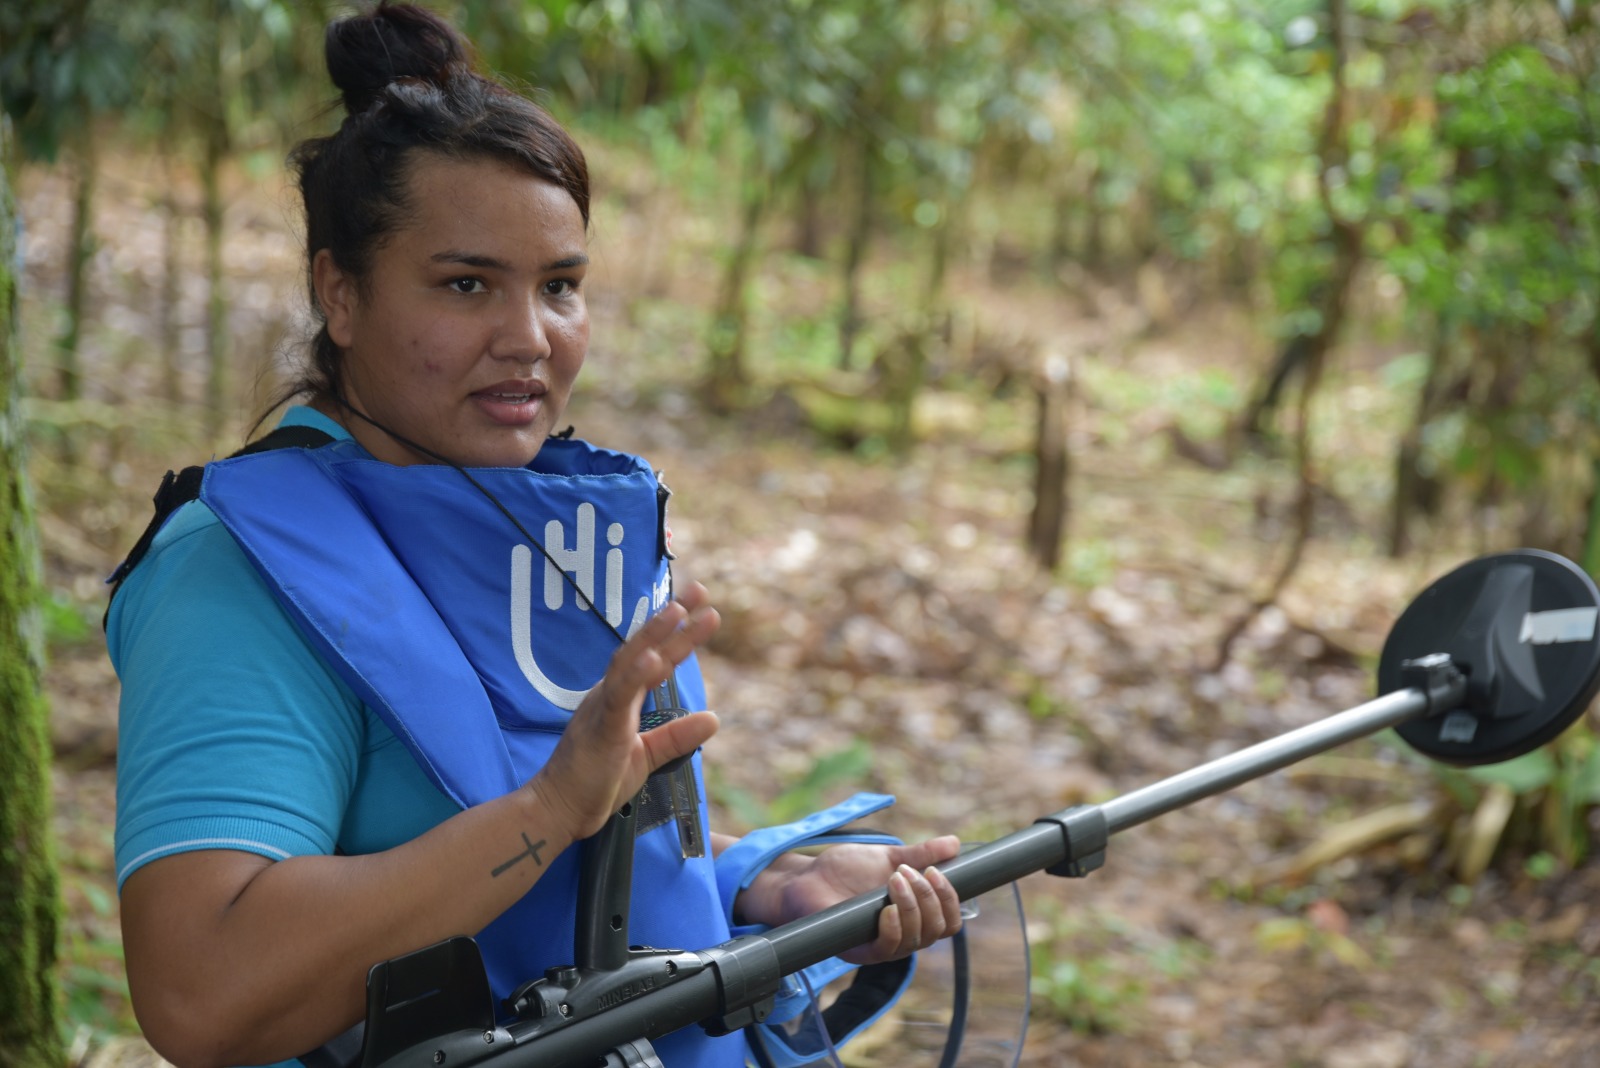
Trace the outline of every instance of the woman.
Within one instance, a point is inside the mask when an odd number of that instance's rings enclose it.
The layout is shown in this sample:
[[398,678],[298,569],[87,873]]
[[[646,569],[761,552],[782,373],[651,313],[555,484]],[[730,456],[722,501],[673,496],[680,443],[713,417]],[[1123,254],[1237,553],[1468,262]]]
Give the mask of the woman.
[[[669,596],[663,490],[639,460],[552,437],[585,355],[588,179],[582,152],[543,110],[471,70],[462,41],[431,13],[395,4],[329,25],[326,61],[349,114],[337,132],[294,152],[305,204],[310,295],[323,324],[283,425],[321,431],[322,448],[283,448],[209,466],[200,498],[175,510],[122,583],[107,617],[108,646],[122,682],[117,862],[129,983],[139,1021],[152,1045],[178,1066],[288,1064],[362,1019],[368,966],[464,932],[479,937],[497,995],[571,957],[575,842],[593,834],[661,768],[696,752],[718,729],[714,714],[700,710],[640,731],[646,696],[672,678],[692,708],[704,707],[691,655],[715,633],[719,616],[698,584]],[[906,847],[838,846],[813,858],[787,854],[722,901],[710,857],[687,857],[669,826],[639,835],[637,892],[656,897],[693,949],[726,939],[728,921],[778,924],[887,884],[891,903],[857,962],[893,960],[952,932],[961,924],[955,892],[931,866],[956,854],[953,837]],[[686,1028],[657,1044],[668,1067],[740,1065],[742,1045]]]

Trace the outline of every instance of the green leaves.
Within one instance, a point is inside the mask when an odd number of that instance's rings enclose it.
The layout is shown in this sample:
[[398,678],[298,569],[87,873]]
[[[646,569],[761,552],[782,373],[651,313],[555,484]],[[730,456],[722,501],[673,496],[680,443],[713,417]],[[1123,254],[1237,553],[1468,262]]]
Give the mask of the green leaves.
[[728,810],[736,823],[748,828],[776,825],[789,822],[826,807],[848,790],[857,788],[871,773],[873,763],[872,748],[862,739],[854,737],[846,747],[822,755],[815,760],[800,779],[786,788],[769,802],[764,803],[744,790],[729,786],[713,777],[710,788],[716,802]]
[[1593,848],[1587,814],[1600,803],[1600,740],[1593,731],[1580,725],[1550,745],[1503,763],[1460,770],[1436,769],[1437,776],[1469,815],[1456,850],[1455,869],[1464,882],[1473,882],[1510,839],[1546,860],[1538,861],[1544,868],[1555,862],[1570,868],[1582,861]]
[[1539,749],[1500,764],[1489,765],[1467,769],[1466,773],[1469,778],[1483,784],[1502,784],[1517,794],[1525,794],[1546,787],[1555,779],[1557,772],[1557,762],[1548,750]]
[[0,103],[13,120],[24,153],[35,158],[53,160],[66,141],[88,135],[93,121],[124,106],[133,95],[136,72],[136,52],[107,18],[104,9],[82,0],[62,12],[43,4],[14,4],[0,12]]

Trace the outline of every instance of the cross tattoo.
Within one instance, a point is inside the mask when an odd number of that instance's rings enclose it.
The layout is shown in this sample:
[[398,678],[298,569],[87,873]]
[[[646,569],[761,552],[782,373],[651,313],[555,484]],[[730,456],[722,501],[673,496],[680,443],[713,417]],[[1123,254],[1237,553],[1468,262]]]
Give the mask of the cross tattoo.
[[526,849],[492,870],[492,877],[498,877],[506,871],[524,859],[531,857],[537,865],[542,867],[542,861],[539,855],[539,850],[547,844],[545,839],[535,843],[531,841],[524,831],[522,837]]

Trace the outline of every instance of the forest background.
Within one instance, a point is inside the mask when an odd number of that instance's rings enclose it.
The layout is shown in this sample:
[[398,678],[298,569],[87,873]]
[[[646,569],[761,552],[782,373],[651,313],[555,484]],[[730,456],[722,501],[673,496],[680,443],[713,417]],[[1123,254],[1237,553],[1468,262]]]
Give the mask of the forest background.
[[[738,831],[870,788],[899,793],[894,830],[990,838],[1075,801],[1103,799],[1365,699],[1387,626],[1426,581],[1478,551],[1533,545],[1600,567],[1600,14],[1593,3],[1438,0],[511,0],[436,5],[478,43],[484,65],[535,91],[589,151],[597,185],[593,352],[571,415],[584,435],[652,456],[678,491],[675,532],[684,570],[714,587],[728,620],[707,664],[724,722],[709,786],[719,826]],[[116,688],[99,635],[104,578],[143,528],[161,471],[237,448],[308,332],[286,146],[333,123],[319,28],[341,8],[319,2],[73,0],[0,9],[0,88],[7,115],[5,305],[6,568],[4,865],[0,1064],[154,1064],[126,1004],[111,866]],[[1600,1059],[1599,754],[1591,719],[1528,758],[1467,773],[1428,765],[1385,737],[1351,746],[1114,840],[1107,867],[1086,881],[1026,879],[1033,1018],[1024,1063],[1323,1066],[1567,1065]],[[911,1005],[852,1055],[860,1064],[920,1064]]]

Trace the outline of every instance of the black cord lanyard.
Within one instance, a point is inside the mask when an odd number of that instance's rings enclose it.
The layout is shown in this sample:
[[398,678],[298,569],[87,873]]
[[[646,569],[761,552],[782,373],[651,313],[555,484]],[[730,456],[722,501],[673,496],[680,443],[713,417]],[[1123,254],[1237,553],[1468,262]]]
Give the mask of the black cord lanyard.
[[[625,637],[606,617],[574,579],[496,496],[464,467],[451,459],[407,438],[375,420],[352,405],[339,393],[332,397],[340,407],[405,447],[438,463],[451,467],[491,503],[515,529],[560,575],[586,609],[612,633],[620,645],[626,641]],[[682,716],[687,712],[681,708],[674,669],[665,682],[653,690],[655,708],[641,715],[641,730],[648,730]],[[676,771],[680,764],[674,763],[658,771]],[[668,564],[669,586],[671,590],[671,568]]]
[[465,468],[451,459],[405,437],[373,419],[344,400],[341,394],[333,398],[345,410],[404,446],[438,463],[451,467],[464,478],[498,510],[526,541],[534,548],[556,569],[587,610],[597,618],[616,638],[620,645],[627,639],[610,622],[567,571],[553,557],[538,539],[534,537],[497,497]]

